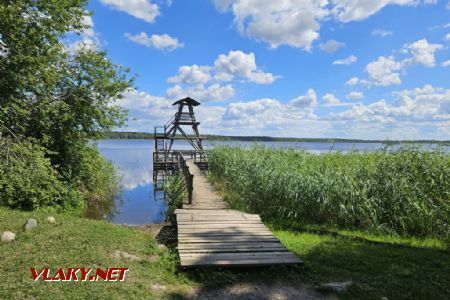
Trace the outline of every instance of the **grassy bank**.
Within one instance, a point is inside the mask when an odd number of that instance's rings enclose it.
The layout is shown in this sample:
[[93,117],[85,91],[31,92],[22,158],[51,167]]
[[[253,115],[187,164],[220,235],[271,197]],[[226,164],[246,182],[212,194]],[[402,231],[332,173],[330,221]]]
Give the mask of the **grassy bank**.
[[[305,263],[305,267],[279,267],[249,268],[226,270],[209,269],[185,271],[178,269],[178,260],[174,240],[175,232],[162,230],[157,234],[151,227],[131,228],[98,221],[79,218],[64,214],[55,214],[57,224],[48,224],[43,221],[49,215],[44,212],[23,212],[0,208],[0,231],[9,230],[16,232],[16,241],[0,244],[0,270],[2,277],[0,284],[0,299],[50,299],[70,299],[167,299],[235,297],[265,299],[282,295],[288,299],[302,296],[336,299],[330,294],[321,294],[313,290],[314,286],[327,282],[351,280],[355,283],[346,292],[339,294],[340,299],[379,299],[384,296],[390,299],[449,299],[450,274],[449,269],[450,254],[443,244],[434,244],[430,241],[416,240],[415,245],[406,240],[381,237],[372,240],[367,236],[355,238],[343,233],[315,233],[292,227],[288,229],[284,226],[270,225],[279,239],[292,251],[301,256]],[[45,267],[56,268],[82,267],[89,268],[126,267],[130,269],[124,282],[33,282],[29,267],[41,268]],[[30,232],[25,232],[22,227],[26,219],[32,217],[38,219],[38,226]],[[114,253],[118,250],[137,256],[142,260],[134,260],[118,257]]]
[[317,155],[293,150],[273,150],[257,147],[249,150],[233,147],[219,147],[210,151],[209,156],[211,176],[216,177],[222,181],[229,200],[235,207],[260,214],[267,220],[290,220],[301,223],[321,225],[340,228],[368,230],[375,232],[413,236],[434,237],[450,240],[450,155],[439,151],[422,151],[412,148],[403,148],[397,151],[384,151],[369,153],[354,152],[348,153],[329,153]]

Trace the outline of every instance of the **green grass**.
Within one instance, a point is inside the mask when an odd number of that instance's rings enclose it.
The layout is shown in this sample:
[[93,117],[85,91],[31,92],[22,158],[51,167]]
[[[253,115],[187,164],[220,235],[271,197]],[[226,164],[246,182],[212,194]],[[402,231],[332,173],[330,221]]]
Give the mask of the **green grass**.
[[298,222],[350,229],[357,229],[407,236],[437,237],[450,240],[450,154],[438,150],[426,151],[408,146],[395,151],[391,149],[369,153],[361,152],[312,154],[296,150],[284,149],[273,150],[262,147],[255,147],[251,149],[223,146],[212,149],[208,154],[210,174],[222,182],[227,192],[227,200],[235,207],[251,212],[261,214],[266,220],[292,220]]
[[355,284],[341,297],[351,299],[380,299],[384,297],[391,299],[448,299],[450,295],[450,252],[434,248],[411,247],[400,243],[394,244],[387,237],[385,242],[375,242],[363,239],[354,239],[340,235],[321,235],[302,232],[296,232],[284,230],[276,230],[275,235],[292,251],[299,255],[305,262],[305,276],[314,283],[352,280]]
[[[225,286],[244,283],[275,283],[298,288],[311,288],[323,282],[353,280],[355,284],[345,293],[338,295],[344,299],[379,299],[384,296],[390,299],[448,299],[450,295],[450,253],[446,244],[430,239],[404,239],[396,237],[364,235],[360,232],[328,232],[314,233],[313,229],[283,224],[269,224],[278,238],[292,251],[298,254],[305,262],[304,267],[277,267],[247,268],[226,270],[208,269],[186,271],[179,269],[176,248],[157,248],[158,241],[148,231],[60,214],[55,214],[57,225],[48,224],[43,221],[50,214],[43,212],[24,212],[0,208],[0,232],[8,229],[17,233],[16,242],[0,243],[0,299],[127,299],[182,299],[191,295],[200,295],[210,289],[219,289]],[[29,267],[41,268],[46,267],[55,268],[84,267],[88,268],[125,267],[131,268],[124,282],[33,282]],[[114,258],[111,254],[116,250],[124,251],[144,258],[141,262]],[[40,224],[32,232],[25,232],[22,224],[30,217],[36,218]],[[150,287],[154,284],[167,286],[166,291],[155,291]]]
[[[172,285],[182,291],[187,288],[185,276],[177,276],[175,271],[177,264],[176,254],[166,249],[159,249],[155,240],[152,236],[145,232],[104,222],[75,217],[63,214],[54,214],[58,224],[48,224],[43,221],[49,214],[42,212],[23,212],[12,210],[0,209],[0,232],[7,230],[16,232],[16,241],[9,243],[0,243],[0,299],[23,299],[35,297],[41,299],[61,299],[120,298],[124,299],[143,298],[159,298],[158,293],[151,290],[151,284]],[[130,269],[124,282],[53,282],[33,281],[30,272],[29,267],[39,268],[48,267],[52,269],[75,267],[89,268],[126,267]],[[141,262],[118,259],[112,256],[115,250],[125,251],[143,258]],[[30,232],[25,232],[22,227],[27,218],[37,218],[38,226]]]

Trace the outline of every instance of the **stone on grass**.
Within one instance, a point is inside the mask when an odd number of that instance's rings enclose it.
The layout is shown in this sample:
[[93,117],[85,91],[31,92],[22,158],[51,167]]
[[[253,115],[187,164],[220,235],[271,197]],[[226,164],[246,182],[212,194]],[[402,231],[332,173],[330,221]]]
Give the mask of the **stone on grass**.
[[152,286],[151,284],[151,289],[157,291],[164,291],[168,288],[164,285],[153,284]]
[[121,259],[122,258],[128,259],[132,261],[142,261],[142,258],[138,256],[128,253],[124,251],[122,251],[116,250],[113,254],[112,256],[115,258]]
[[2,233],[1,237],[1,241],[4,242],[9,242],[15,240],[15,235],[16,237],[15,233],[14,233],[10,231],[6,231]]
[[324,290],[328,290],[336,292],[345,292],[348,288],[348,287],[352,285],[352,281],[345,281],[343,282],[337,282],[325,283],[320,285],[319,288]]
[[37,222],[36,219],[28,219],[25,224],[25,228],[27,231],[32,229],[37,226]]
[[48,223],[55,224],[56,222],[55,218],[52,216],[50,216],[46,218],[46,220]]

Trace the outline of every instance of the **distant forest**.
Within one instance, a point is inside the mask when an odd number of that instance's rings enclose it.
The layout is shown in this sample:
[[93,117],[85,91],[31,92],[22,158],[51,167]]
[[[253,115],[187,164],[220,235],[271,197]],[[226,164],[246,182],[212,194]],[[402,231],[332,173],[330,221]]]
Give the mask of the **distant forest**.
[[[238,141],[261,142],[318,142],[341,143],[384,143],[388,144],[403,143],[418,143],[437,144],[450,145],[450,140],[443,141],[441,140],[370,140],[352,139],[330,138],[297,138],[281,137],[259,136],[234,136],[212,135],[202,135],[203,139],[215,141]],[[103,134],[103,139],[153,139],[153,134],[144,132],[108,132]]]

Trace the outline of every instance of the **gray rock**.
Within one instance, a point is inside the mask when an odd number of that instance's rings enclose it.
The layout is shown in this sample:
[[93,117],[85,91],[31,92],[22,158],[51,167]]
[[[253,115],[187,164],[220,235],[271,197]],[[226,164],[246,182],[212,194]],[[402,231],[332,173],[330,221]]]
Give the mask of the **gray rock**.
[[37,222],[36,219],[29,219],[26,221],[25,228],[28,231],[32,229],[37,226]]
[[15,233],[14,233],[10,231],[6,231],[2,233],[1,237],[1,241],[4,242],[9,242],[15,240],[15,235],[16,237]]
[[128,259],[132,261],[142,261],[143,259],[141,257],[128,253],[124,251],[122,251],[116,250],[112,255],[112,257],[119,259]]
[[329,290],[337,292],[344,292],[351,286],[353,282],[351,281],[346,281],[344,282],[334,282],[322,284],[319,287],[320,289]]
[[52,216],[50,216],[46,218],[46,221],[52,224],[55,224],[56,222],[55,218]]
[[153,284],[152,286],[151,284],[151,289],[157,291],[163,291],[167,289],[168,288],[164,285]]

